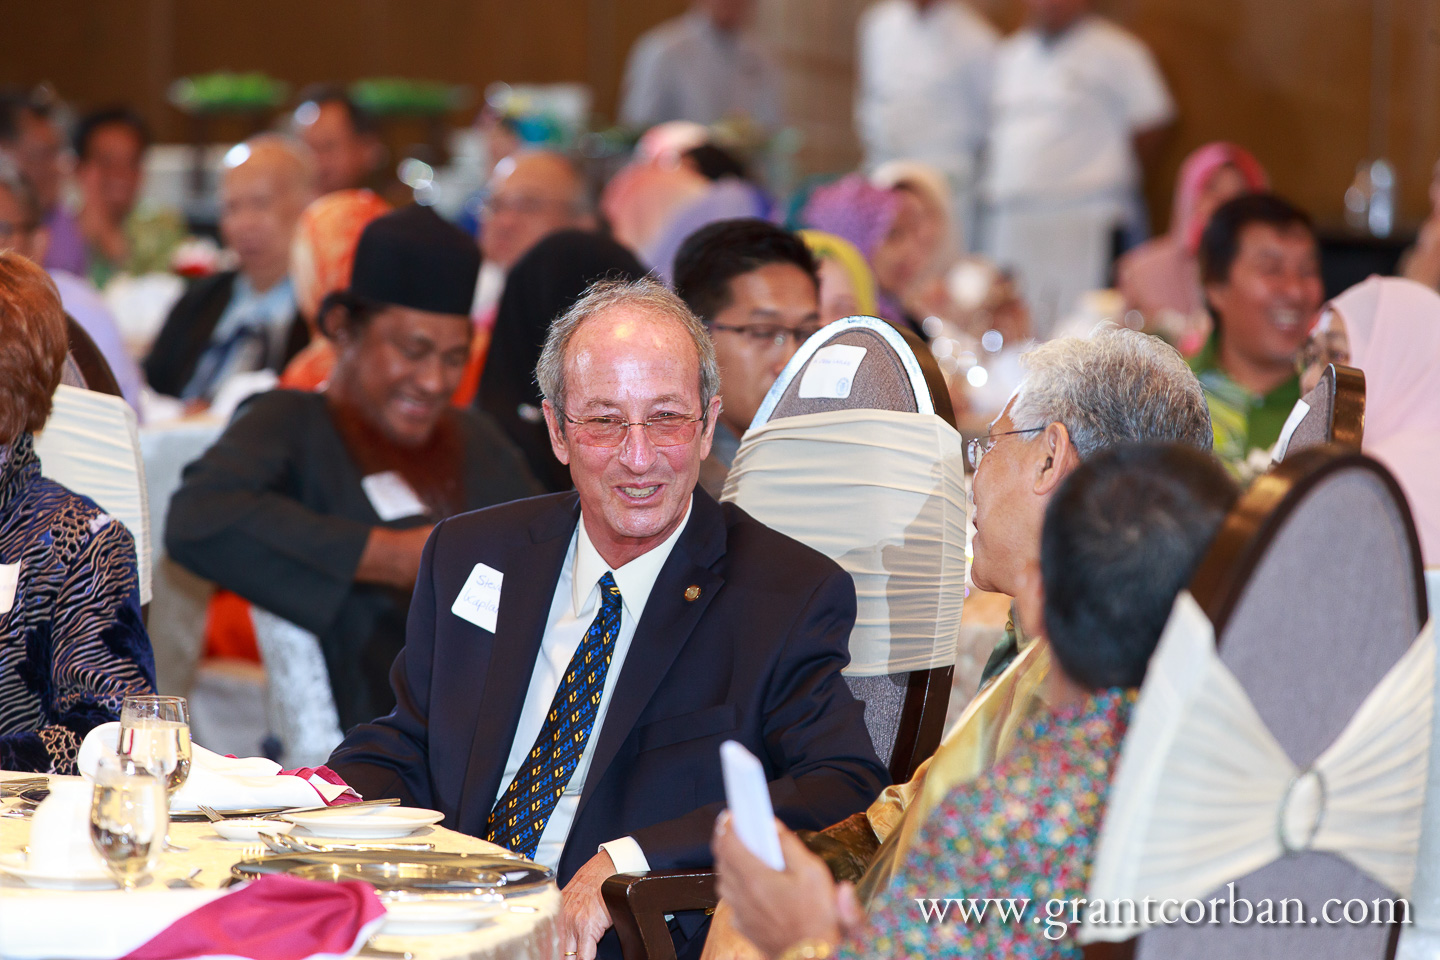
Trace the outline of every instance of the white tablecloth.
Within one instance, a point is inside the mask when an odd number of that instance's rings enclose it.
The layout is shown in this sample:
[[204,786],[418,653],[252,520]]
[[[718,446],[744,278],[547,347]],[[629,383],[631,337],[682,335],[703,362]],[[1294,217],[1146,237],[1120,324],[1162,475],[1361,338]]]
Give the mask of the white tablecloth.
[[[116,955],[108,951],[105,924],[96,922],[106,903],[123,897],[142,909],[148,901],[157,910],[167,910],[178,904],[200,906],[215,894],[194,890],[168,890],[162,882],[185,875],[198,865],[202,872],[194,879],[209,892],[219,888],[229,879],[231,864],[266,852],[260,845],[224,841],[205,823],[174,823],[170,835],[173,844],[188,848],[188,853],[166,853],[152,883],[128,894],[117,890],[73,892],[31,889],[18,880],[0,875],[0,958],[34,958],[64,956],[77,960]],[[508,898],[506,911],[497,915],[496,921],[471,933],[399,937],[379,934],[370,943],[377,950],[403,952],[418,960],[550,960],[559,956],[557,922],[560,906],[560,894],[552,883],[536,893]],[[420,831],[405,840],[431,842],[441,851],[479,853],[499,851],[494,844],[437,826]],[[29,838],[30,820],[0,816],[0,853],[11,853],[24,847]],[[0,772],[0,781],[19,775]],[[3,803],[5,810],[15,807],[14,800]]]

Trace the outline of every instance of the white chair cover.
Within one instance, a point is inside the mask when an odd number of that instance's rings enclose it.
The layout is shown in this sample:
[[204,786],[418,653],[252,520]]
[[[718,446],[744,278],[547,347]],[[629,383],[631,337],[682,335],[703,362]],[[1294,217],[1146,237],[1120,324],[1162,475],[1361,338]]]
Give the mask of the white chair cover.
[[779,418],[747,431],[730,470],[722,499],[735,503],[755,518],[831,557],[854,577],[859,611],[850,643],[851,661],[846,676],[873,677],[951,666],[955,661],[964,595],[967,508],[963,470],[963,438],[936,415],[868,409],[852,409]]
[[[1397,950],[1397,960],[1421,960],[1425,958],[1440,958],[1440,757],[1435,757],[1435,751],[1440,748],[1440,732],[1434,731],[1434,724],[1440,724],[1440,714],[1432,721],[1431,757],[1417,870],[1411,899],[1414,924],[1402,931]],[[1432,620],[1440,606],[1440,566],[1425,569],[1428,604]],[[1440,668],[1436,679],[1440,682]]]
[[36,451],[41,461],[42,473],[76,493],[89,497],[102,509],[126,525],[136,544],[141,604],[149,604],[152,595],[150,521],[144,466],[140,450],[137,421],[133,409],[119,397],[62,385],[56,391],[52,413],[42,433],[36,439]]
[[[1090,881],[1089,900],[1191,899],[1259,869],[1292,851],[1311,850],[1335,853],[1399,894],[1408,895],[1414,879],[1430,747],[1436,657],[1432,621],[1367,696],[1339,736],[1306,771],[1300,771],[1265,726],[1239,682],[1219,658],[1212,624],[1187,590],[1178,597],[1140,693],[1113,782]],[[1143,923],[1082,927],[1080,941],[1124,940],[1143,931]]]
[[343,738],[325,661],[316,635],[253,604],[250,610],[258,647],[266,668],[267,682],[267,719],[271,732],[282,742],[281,765],[288,769],[324,764]]

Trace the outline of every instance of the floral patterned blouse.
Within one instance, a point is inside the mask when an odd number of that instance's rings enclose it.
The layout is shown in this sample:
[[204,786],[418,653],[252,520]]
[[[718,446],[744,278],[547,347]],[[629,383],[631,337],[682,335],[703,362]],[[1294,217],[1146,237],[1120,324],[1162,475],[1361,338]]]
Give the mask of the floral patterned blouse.
[[[1133,692],[1113,688],[1090,695],[1083,703],[1056,713],[1042,707],[1025,725],[1008,755],[973,783],[952,793],[929,817],[888,887],[876,895],[864,928],[841,946],[840,956],[848,958],[1004,958],[1008,960],[1080,957],[1070,904],[1060,907],[1049,902],[1086,896],[1091,850],[1101,820],[1112,771],[1135,697]],[[1019,919],[1002,919],[996,901],[1006,899],[1023,911]],[[982,920],[974,916],[983,899],[993,897]]]
[[155,692],[153,653],[141,615],[134,540],[128,530],[89,500],[42,476],[30,434],[22,434],[11,446],[0,446],[0,633],[0,769],[75,775],[78,748],[86,733],[99,724],[118,719],[124,696]]

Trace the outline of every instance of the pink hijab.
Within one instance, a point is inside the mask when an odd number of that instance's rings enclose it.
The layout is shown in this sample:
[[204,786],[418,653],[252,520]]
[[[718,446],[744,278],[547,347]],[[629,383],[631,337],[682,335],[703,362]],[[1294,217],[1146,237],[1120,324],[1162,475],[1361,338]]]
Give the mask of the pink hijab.
[[1245,180],[1249,190],[1259,192],[1268,188],[1268,176],[1258,160],[1248,151],[1233,143],[1216,141],[1205,145],[1192,152],[1183,162],[1178,174],[1169,233],[1180,240],[1186,253],[1192,257],[1196,254],[1205,224],[1196,221],[1195,208],[1200,196],[1211,179],[1217,172],[1227,166],[1234,166]]
[[1352,365],[1365,371],[1367,392],[1363,449],[1391,469],[1408,497],[1427,566],[1440,564],[1440,294],[1424,285],[1403,278],[1373,276],[1336,297],[1330,304],[1343,318],[1347,331]]

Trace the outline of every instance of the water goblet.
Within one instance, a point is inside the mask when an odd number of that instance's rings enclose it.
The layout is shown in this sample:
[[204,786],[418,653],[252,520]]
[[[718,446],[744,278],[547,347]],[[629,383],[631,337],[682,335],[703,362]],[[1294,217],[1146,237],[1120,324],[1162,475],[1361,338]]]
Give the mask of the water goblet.
[[156,865],[168,828],[168,807],[163,777],[158,777],[133,760],[123,756],[111,757],[101,757],[96,774],[90,817],[91,840],[107,867],[123,889],[129,891],[145,881]]

